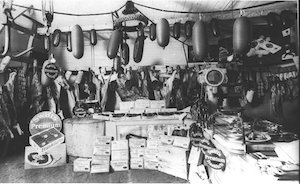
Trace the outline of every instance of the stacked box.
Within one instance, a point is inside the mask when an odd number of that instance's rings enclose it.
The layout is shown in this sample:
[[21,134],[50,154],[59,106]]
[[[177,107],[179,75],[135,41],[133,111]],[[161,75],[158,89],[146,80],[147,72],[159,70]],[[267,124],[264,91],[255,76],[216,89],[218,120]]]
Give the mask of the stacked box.
[[73,165],[73,171],[76,172],[90,172],[91,164],[91,159],[89,158],[78,158],[74,160]]
[[94,145],[93,154],[91,164],[91,168],[90,172],[93,173],[102,173],[109,172],[110,163],[111,147],[111,137],[105,136],[100,136],[96,138]]
[[158,152],[158,146],[160,146],[162,144],[160,140],[158,139],[148,139],[147,142],[147,147],[145,148],[144,163],[144,168],[146,169],[157,170],[158,168],[158,162],[157,158]]
[[144,139],[131,138],[129,139],[130,155],[130,168],[133,169],[144,169],[144,159],[146,143],[146,140]]
[[114,171],[122,171],[129,170],[129,155],[128,140],[124,139],[125,140],[118,140],[112,141],[111,146],[111,166]]

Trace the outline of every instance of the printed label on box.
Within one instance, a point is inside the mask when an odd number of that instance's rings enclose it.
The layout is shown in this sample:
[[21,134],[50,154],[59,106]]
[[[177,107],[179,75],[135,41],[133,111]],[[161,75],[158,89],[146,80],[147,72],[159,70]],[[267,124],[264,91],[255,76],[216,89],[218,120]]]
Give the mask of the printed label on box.
[[130,158],[137,158],[144,157],[145,153],[145,149],[143,148],[131,148],[130,151]]
[[94,146],[95,144],[95,146],[110,145],[111,143],[111,137],[107,136],[100,136],[96,138]]
[[129,147],[132,148],[142,148],[146,147],[146,141],[147,140],[143,139],[130,138],[129,141]]
[[136,109],[145,109],[150,107],[150,100],[146,100],[140,99],[135,101],[135,106],[134,104],[135,108]]
[[154,158],[148,159],[150,158],[144,158],[144,168],[147,169],[157,170],[159,165],[158,166],[158,162],[157,159],[152,159]]
[[172,145],[174,140],[174,136],[161,135],[160,137],[160,141],[165,144]]
[[133,109],[135,106],[135,102],[133,101],[128,101],[124,102],[120,102],[120,110],[124,110]]
[[189,148],[190,141],[191,140],[187,137],[174,136],[174,140],[173,145],[176,146],[181,147],[187,149]]
[[48,152],[40,156],[32,146],[26,146],[25,149],[24,169],[45,168],[52,167],[61,166],[66,164],[66,145],[67,144],[63,143],[47,151]]
[[128,161],[129,157],[129,151],[127,150],[113,150],[111,154],[111,159],[114,160],[125,160],[127,159]]
[[144,167],[144,159],[142,158],[131,158],[130,161],[130,168],[133,169],[143,169]]
[[165,108],[165,100],[159,100],[157,101],[153,100],[151,101],[150,102],[150,108]]
[[92,164],[109,164],[110,158],[111,157],[107,155],[95,156],[95,154],[92,158]]
[[128,150],[128,140],[124,139],[125,140],[116,140],[111,142],[111,150]]
[[91,163],[91,159],[87,158],[78,158],[74,160],[73,165],[73,171],[76,172],[90,172]]
[[107,155],[109,156],[111,154],[110,145],[103,145],[101,146],[94,146],[93,155]]
[[158,139],[148,139],[147,142],[147,148],[152,148],[157,149],[159,145],[160,146],[162,144],[160,140]]
[[111,162],[111,166],[114,171],[122,171],[129,170],[129,165],[128,160],[112,160]]
[[145,151],[144,157],[147,158],[156,158],[158,155],[158,151],[159,153],[158,149],[152,148],[146,148]]
[[90,173],[102,173],[109,172],[109,170],[110,164],[108,163],[106,164],[101,164],[93,165],[92,164]]

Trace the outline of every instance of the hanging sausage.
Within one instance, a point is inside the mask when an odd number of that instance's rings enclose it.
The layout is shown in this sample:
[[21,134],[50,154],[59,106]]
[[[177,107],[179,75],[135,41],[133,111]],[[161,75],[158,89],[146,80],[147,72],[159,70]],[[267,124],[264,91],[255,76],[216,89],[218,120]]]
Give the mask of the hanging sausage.
[[158,45],[162,47],[166,47],[169,43],[170,37],[170,29],[168,21],[164,18],[162,18],[158,23],[156,27],[157,41]]
[[72,52],[72,45],[71,32],[67,32],[67,44],[66,48],[67,46],[67,51]]
[[93,46],[97,44],[97,34],[95,29],[92,29],[90,32],[90,44]]
[[218,37],[219,35],[219,29],[218,20],[214,18],[212,20],[211,18],[210,25],[211,29],[213,34],[213,36]]
[[59,45],[60,41],[61,31],[59,29],[55,29],[57,30],[54,30],[52,37],[53,41],[53,46],[57,47]]
[[248,50],[249,49],[248,46],[249,42],[251,42],[251,37],[252,35],[251,30],[252,30],[250,22],[247,17],[245,17],[243,16],[236,19],[233,26],[233,48],[236,54],[245,54]]
[[120,43],[121,45],[122,39],[122,32],[119,30],[114,30],[111,35],[109,41],[107,49],[107,56],[111,59],[115,58],[117,54],[119,47]]
[[181,35],[181,23],[180,22],[176,22],[173,26],[173,35],[175,39],[179,39]]
[[143,35],[139,35],[141,36],[138,36],[135,42],[134,47],[133,54],[133,58],[136,63],[139,63],[141,61],[143,54],[144,44],[145,36]]
[[190,21],[186,21],[185,26],[184,24],[185,34],[186,38],[188,39],[192,37],[192,30],[194,22]]
[[129,57],[130,59],[129,54],[129,47],[127,43],[125,42],[124,41],[121,45],[121,58],[122,58],[124,62],[123,61],[123,65],[127,65],[129,62]]
[[156,38],[156,24],[152,23],[149,28],[149,33],[150,31],[149,36],[151,41],[154,41]]
[[113,66],[114,70],[118,72],[120,70],[121,64],[121,60],[119,56],[116,56],[113,61]]
[[78,59],[82,58],[82,57],[84,53],[84,43],[83,32],[80,26],[78,25],[74,25],[72,29],[71,36],[72,52],[74,57]]
[[44,47],[47,52],[50,51],[50,40],[49,36],[44,36]]
[[205,26],[204,22],[200,20],[195,23],[192,30],[192,41],[193,49],[194,53],[197,58],[197,59],[202,60],[206,57],[208,48],[207,36],[206,33]]

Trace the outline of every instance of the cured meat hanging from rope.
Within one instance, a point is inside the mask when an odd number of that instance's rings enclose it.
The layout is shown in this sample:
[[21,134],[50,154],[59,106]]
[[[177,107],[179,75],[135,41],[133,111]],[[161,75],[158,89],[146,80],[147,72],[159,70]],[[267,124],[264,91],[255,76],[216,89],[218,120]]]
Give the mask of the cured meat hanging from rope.
[[26,85],[27,87],[25,74],[27,67],[27,63],[22,69],[17,72],[17,78],[15,82],[15,94],[14,98],[16,105],[16,109],[18,114],[22,111],[24,104],[27,100],[27,96]]
[[39,75],[37,69],[37,62],[35,59],[33,67],[33,75],[31,83],[31,89],[30,87],[32,99],[32,104],[31,106],[33,110],[34,115],[35,114],[39,113],[42,109],[44,102],[41,102],[42,98],[42,86]]
[[4,96],[2,95],[6,94],[3,92],[3,88],[0,86],[0,119],[0,138],[3,139],[4,137],[9,135],[11,137],[9,138],[14,138],[14,136],[11,130],[10,131],[11,123],[11,122],[7,107],[6,106],[5,99],[4,101]]

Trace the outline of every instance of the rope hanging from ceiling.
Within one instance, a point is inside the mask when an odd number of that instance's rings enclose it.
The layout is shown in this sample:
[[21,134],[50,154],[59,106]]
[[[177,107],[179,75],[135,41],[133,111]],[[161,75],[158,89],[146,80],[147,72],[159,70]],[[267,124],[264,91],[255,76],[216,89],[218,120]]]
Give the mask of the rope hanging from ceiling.
[[[184,11],[168,10],[156,8],[133,2],[136,5],[146,8],[159,11],[171,13],[181,13],[190,14],[209,13],[216,13],[227,12],[238,11],[241,9],[245,10],[248,9],[256,8],[279,3],[285,2],[287,1],[274,1],[272,2],[266,3],[258,5],[251,6],[242,8],[225,10],[215,11],[209,11],[203,12],[195,11],[197,12],[191,11]],[[110,15],[113,13],[117,12],[122,9],[125,5],[121,6],[121,7],[114,11],[109,12],[86,14],[79,14],[60,12],[55,11],[52,13],[57,14],[71,16],[93,16],[106,15]],[[37,11],[42,11],[42,10],[37,8],[33,8],[26,6],[15,4],[11,4],[16,7],[26,8],[30,8]]]

